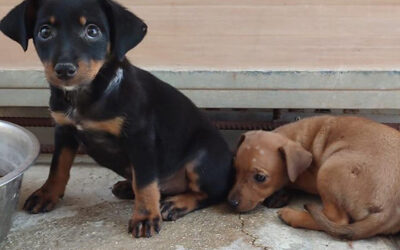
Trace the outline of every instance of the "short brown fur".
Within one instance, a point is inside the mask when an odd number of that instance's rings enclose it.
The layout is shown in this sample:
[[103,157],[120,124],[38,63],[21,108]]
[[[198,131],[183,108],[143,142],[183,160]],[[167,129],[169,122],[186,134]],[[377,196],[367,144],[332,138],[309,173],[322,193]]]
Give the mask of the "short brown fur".
[[[291,226],[316,230],[321,230],[335,236],[351,239],[367,238],[379,234],[392,234],[400,231],[400,215],[399,211],[400,197],[398,193],[400,186],[400,159],[398,149],[400,145],[400,133],[389,127],[366,119],[355,117],[344,117],[322,116],[302,120],[279,128],[272,132],[256,131],[245,133],[243,142],[238,149],[235,161],[237,172],[236,183],[230,194],[229,199],[238,199],[240,203],[237,208],[240,211],[247,211],[252,209],[259,203],[276,191],[286,186],[321,195],[323,206],[322,210],[316,205],[305,205],[307,211],[300,211],[289,208],[284,208],[278,212],[282,220]],[[268,177],[264,183],[256,183],[253,177],[255,173],[262,173]]]

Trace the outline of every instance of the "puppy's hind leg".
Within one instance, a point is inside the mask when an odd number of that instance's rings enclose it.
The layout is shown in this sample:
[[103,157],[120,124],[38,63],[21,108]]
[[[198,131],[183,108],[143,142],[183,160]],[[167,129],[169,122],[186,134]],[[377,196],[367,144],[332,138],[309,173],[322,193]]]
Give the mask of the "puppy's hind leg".
[[134,192],[133,191],[132,184],[130,181],[126,180],[124,181],[120,181],[114,184],[113,189],[112,187],[112,192],[117,198],[122,199],[131,200],[135,198]]
[[207,194],[201,191],[198,185],[198,175],[194,170],[197,166],[195,161],[191,161],[185,165],[185,169],[188,186],[186,192],[181,194],[169,197],[163,200],[161,206],[161,213],[163,220],[169,221],[173,221],[193,211],[202,207],[202,203],[207,199]]
[[389,222],[392,218],[393,213],[389,211],[374,213],[369,214],[367,217],[359,221],[349,224],[340,224],[330,219],[326,213],[325,206],[323,211],[315,204],[309,204],[305,206],[305,207],[312,216],[316,223],[320,226],[322,230],[329,234],[333,236],[350,240],[356,240],[368,238],[374,236],[378,234],[385,233],[385,227],[390,226]]
[[[286,207],[279,210],[278,213],[279,218],[285,223],[293,227],[298,228],[303,228],[313,230],[323,231],[325,230],[323,226],[315,220],[315,217],[311,215],[308,211],[303,211],[297,210],[290,208]],[[323,209],[323,213],[329,220],[338,225],[347,225],[349,222],[349,218],[346,212],[338,207],[334,203],[323,201],[324,208]],[[308,210],[309,204],[304,207]]]
[[187,189],[184,193],[174,196],[166,198],[162,203],[161,208],[161,213],[163,220],[175,220],[193,211],[224,200],[228,193],[232,183],[233,177],[233,169],[231,166],[231,154],[222,138],[217,135],[212,135],[199,133],[197,138],[192,146],[189,160],[186,162],[185,167],[187,183]]
[[278,217],[286,224],[292,227],[297,228],[303,228],[312,230],[316,230],[318,231],[323,229],[314,221],[314,220],[310,214],[306,211],[302,211],[287,207],[284,207],[278,211]]

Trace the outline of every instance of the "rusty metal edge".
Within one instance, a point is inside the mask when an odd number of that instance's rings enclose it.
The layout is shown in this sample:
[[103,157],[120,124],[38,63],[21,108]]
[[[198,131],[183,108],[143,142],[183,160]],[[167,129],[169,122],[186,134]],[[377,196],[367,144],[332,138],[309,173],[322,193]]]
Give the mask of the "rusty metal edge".
[[[211,121],[218,129],[225,130],[253,130],[257,129],[268,130],[272,130],[279,126],[286,124],[283,122],[259,121]],[[54,127],[55,124],[51,118],[38,118],[16,117],[1,117],[0,119],[6,121],[25,127]]]
[[[223,130],[265,130],[270,131],[289,122],[264,121],[211,121],[218,129]],[[0,120],[11,122],[24,127],[54,127],[54,123],[51,118],[37,118],[15,117],[1,117]],[[41,153],[45,154],[49,154],[54,152],[54,145],[42,144],[41,147]],[[400,130],[400,124],[396,123],[384,123],[387,125],[397,130]],[[85,148],[80,147],[77,154],[86,154]]]

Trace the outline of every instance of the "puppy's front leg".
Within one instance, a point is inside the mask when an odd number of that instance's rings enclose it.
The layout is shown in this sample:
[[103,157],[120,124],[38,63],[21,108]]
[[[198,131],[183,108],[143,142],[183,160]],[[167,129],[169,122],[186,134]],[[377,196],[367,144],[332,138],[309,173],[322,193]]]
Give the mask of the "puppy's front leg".
[[70,170],[79,144],[75,137],[75,128],[70,126],[56,126],[55,131],[55,151],[51,163],[50,172],[47,180],[43,186],[32,194],[26,201],[24,205],[25,210],[31,213],[47,212],[52,210],[63,195],[70,175]]
[[295,228],[303,228],[313,230],[321,231],[322,229],[315,221],[312,217],[310,213],[306,211],[302,211],[287,207],[284,207],[278,211],[278,217],[286,224]]
[[142,237],[151,237],[155,233],[159,233],[160,229],[161,217],[159,207],[160,193],[158,187],[157,181],[152,181],[151,183],[146,185],[143,187],[139,187],[137,184],[133,183],[133,188],[136,195],[135,201],[134,212],[130,221],[129,222],[129,231],[133,236],[137,238]]
[[134,142],[128,139],[127,148],[132,166],[132,187],[135,194],[135,201],[134,212],[130,221],[129,222],[129,232],[135,237],[151,237],[154,233],[158,233],[160,230],[161,217],[160,212],[160,192],[158,186],[157,175],[158,171],[157,166],[157,160],[154,143],[150,138],[147,133],[141,133],[134,136]]

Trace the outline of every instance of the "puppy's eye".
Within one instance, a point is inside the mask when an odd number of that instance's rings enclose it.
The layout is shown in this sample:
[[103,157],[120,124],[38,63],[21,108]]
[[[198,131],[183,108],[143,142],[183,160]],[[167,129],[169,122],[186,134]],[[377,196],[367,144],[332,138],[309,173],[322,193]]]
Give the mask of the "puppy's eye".
[[38,37],[43,40],[48,40],[52,38],[53,36],[53,32],[52,28],[48,25],[44,25],[42,26],[41,26],[39,30]]
[[93,24],[89,24],[86,28],[86,37],[89,39],[94,40],[98,39],[101,35],[101,32],[99,27]]
[[266,176],[261,174],[255,174],[254,177],[255,181],[259,182],[260,183],[264,182],[266,180]]

